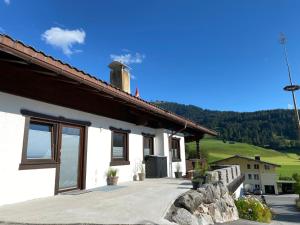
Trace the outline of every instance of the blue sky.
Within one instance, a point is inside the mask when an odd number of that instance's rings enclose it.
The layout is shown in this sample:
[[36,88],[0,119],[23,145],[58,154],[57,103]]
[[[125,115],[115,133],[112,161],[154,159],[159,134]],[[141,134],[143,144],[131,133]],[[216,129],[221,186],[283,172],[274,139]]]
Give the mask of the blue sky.
[[138,87],[142,98],[149,100],[163,100],[195,105],[209,109],[243,111],[253,111],[262,109],[287,108],[292,102],[290,94],[283,91],[282,87],[288,83],[287,72],[283,59],[282,49],[278,42],[278,32],[284,32],[288,39],[288,49],[294,80],[300,82],[300,0],[282,0],[233,0],[155,1],[132,0],[124,1],[111,1],[35,0],[0,0],[0,30],[34,47],[90,73],[106,81],[109,81],[109,70],[107,66],[114,57],[129,62],[132,72],[132,92]]

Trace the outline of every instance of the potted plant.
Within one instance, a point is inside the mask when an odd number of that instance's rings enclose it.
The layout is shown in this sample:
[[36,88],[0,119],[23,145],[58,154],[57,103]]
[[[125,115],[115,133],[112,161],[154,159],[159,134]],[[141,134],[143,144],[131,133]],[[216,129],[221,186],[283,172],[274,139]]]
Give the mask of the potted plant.
[[143,164],[141,162],[140,167],[140,172],[138,174],[139,180],[142,181],[145,179],[145,172]]
[[107,185],[117,185],[118,180],[117,171],[119,170],[110,167],[107,172],[106,174],[107,178]]
[[134,173],[133,177],[133,181],[137,181],[138,179],[138,174],[137,176],[138,172],[138,168],[139,170],[138,165],[138,163],[136,162],[133,169],[133,175]]
[[175,178],[182,178],[181,166],[180,163],[177,163],[176,166],[176,171],[174,172],[175,174]]
[[205,173],[206,171],[205,167],[203,166],[201,167],[203,168],[201,168],[199,160],[198,159],[195,163],[194,174],[193,172],[193,177],[192,181],[193,189],[196,190],[204,183],[205,183],[206,177]]

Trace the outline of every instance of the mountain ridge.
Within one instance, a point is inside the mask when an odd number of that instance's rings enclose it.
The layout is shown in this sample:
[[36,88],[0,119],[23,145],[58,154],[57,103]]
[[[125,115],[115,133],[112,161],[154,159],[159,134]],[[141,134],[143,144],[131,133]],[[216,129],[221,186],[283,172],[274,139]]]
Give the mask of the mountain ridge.
[[217,130],[220,134],[220,139],[247,143],[265,147],[269,147],[277,149],[281,149],[300,148],[300,143],[298,139],[298,133],[293,110],[285,109],[280,109],[260,110],[252,112],[223,111],[204,109],[194,105],[188,105],[165,101],[155,101],[151,103],[162,108],[173,112],[181,116],[183,116],[211,129]]

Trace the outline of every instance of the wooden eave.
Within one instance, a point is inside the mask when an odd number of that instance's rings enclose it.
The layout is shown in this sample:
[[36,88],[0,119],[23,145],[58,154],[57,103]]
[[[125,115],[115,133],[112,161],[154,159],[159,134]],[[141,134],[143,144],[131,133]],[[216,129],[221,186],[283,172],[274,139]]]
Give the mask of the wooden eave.
[[156,128],[164,128],[177,131],[185,127],[187,128],[183,131],[189,140],[197,139],[205,134],[216,136],[216,132],[206,128],[192,121],[160,108],[139,98],[135,97],[100,80],[95,77],[53,58],[28,46],[5,35],[0,35],[0,91],[38,100],[87,112],[133,123],[140,125]]

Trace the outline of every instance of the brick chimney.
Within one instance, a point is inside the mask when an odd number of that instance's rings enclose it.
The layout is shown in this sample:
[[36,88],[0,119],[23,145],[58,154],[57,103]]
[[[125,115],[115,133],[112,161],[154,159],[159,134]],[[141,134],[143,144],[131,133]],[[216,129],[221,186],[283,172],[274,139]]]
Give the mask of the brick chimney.
[[260,156],[258,155],[256,155],[255,158],[256,161],[260,161]]
[[122,63],[117,61],[113,61],[113,62],[109,64],[109,68],[111,69],[110,74],[110,83],[111,85],[120,89],[130,94],[130,78],[129,67],[126,65]]

